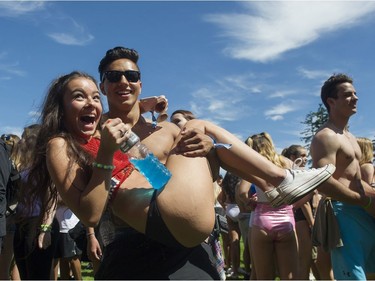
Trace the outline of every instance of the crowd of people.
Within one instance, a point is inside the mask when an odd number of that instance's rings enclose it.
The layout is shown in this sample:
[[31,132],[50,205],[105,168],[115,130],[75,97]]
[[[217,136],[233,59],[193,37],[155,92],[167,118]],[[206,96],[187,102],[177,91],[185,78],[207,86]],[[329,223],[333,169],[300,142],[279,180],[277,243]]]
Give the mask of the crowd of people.
[[[106,52],[98,67],[100,82],[86,72],[72,71],[53,80],[42,104],[40,122],[25,128],[22,138],[3,136],[0,148],[0,194],[1,198],[0,235],[0,279],[39,280],[81,278],[80,262],[87,259],[93,262],[95,279],[188,279],[211,280],[238,279],[241,274],[246,279],[309,279],[312,273],[315,279],[365,279],[375,272],[375,248],[370,236],[375,230],[374,184],[373,151],[364,138],[357,139],[348,130],[348,120],[356,111],[357,96],[351,78],[344,74],[332,75],[322,87],[322,101],[329,112],[329,120],[314,136],[310,149],[312,168],[306,169],[308,150],[302,146],[292,145],[279,154],[269,133],[261,132],[242,141],[226,130],[210,122],[198,119],[191,111],[181,109],[171,113],[170,122],[166,119],[168,102],[165,96],[140,99],[142,86],[138,51],[123,47],[115,47]],[[155,189],[133,164],[131,156],[122,150],[134,132],[173,176],[161,189]],[[19,172],[16,212],[6,216],[5,192],[13,164]],[[103,113],[101,93],[106,97],[109,110]],[[224,177],[220,177],[220,167],[227,172]],[[152,112],[152,119],[144,117],[146,112]],[[244,249],[239,246],[242,238]]]

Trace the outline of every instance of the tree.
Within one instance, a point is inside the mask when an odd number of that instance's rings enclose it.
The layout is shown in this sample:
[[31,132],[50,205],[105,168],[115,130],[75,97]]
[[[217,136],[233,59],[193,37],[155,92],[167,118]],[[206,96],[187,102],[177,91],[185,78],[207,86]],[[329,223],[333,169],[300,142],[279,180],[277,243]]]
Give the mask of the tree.
[[321,104],[319,104],[318,110],[315,112],[309,112],[306,116],[305,120],[306,121],[300,122],[306,126],[306,127],[302,133],[303,137],[299,138],[306,144],[304,147],[309,148],[313,137],[318,130],[324,123],[328,121],[328,113],[325,107]]
[[[306,127],[302,133],[300,133],[304,136],[300,138],[305,144],[305,148],[309,149],[312,139],[316,133],[319,128],[325,123],[328,121],[328,112],[325,107],[321,104],[319,104],[318,110],[315,112],[310,112],[306,115],[305,120],[306,121],[300,122],[306,126]],[[374,159],[375,157],[375,139],[372,140],[374,151]]]

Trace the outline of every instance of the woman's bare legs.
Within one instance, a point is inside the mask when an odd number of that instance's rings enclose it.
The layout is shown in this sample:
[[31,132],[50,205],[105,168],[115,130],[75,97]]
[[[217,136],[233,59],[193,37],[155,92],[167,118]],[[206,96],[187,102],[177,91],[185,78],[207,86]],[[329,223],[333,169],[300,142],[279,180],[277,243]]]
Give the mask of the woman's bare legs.
[[[157,203],[162,217],[169,230],[179,243],[185,246],[195,246],[204,240],[211,233],[214,223],[214,200],[210,167],[205,157],[187,157],[180,154],[174,149],[169,155],[166,166],[172,172],[172,177],[163,190],[157,197]],[[198,120],[191,120],[185,125],[189,129],[196,129],[211,136],[220,142],[233,144],[230,150],[223,148],[216,150],[222,166],[248,181],[253,182],[266,191],[276,192],[275,198],[280,196],[273,186],[279,186],[284,180],[287,174],[286,170],[278,167],[253,150],[229,132],[209,122]],[[138,231],[145,233],[148,209],[153,191],[147,181],[136,172],[134,172],[124,183],[112,205],[114,213]],[[174,144],[179,144],[180,138],[185,139],[183,131]]]
[[257,280],[256,272],[255,268],[255,264],[254,260],[255,258],[253,252],[252,235],[252,226],[249,226],[248,239],[248,244],[250,256],[251,263],[251,267],[250,280]]
[[[214,196],[211,173],[207,159],[203,157],[190,158],[176,153],[172,151],[168,158],[166,165],[173,175],[164,188],[157,196],[157,204],[162,217],[169,230],[178,242],[185,246],[189,247],[197,245],[206,239],[212,231],[215,219],[214,210]],[[147,215],[153,190],[144,178],[135,170],[131,175],[124,183],[111,206],[115,214],[135,229],[145,234]]]
[[209,122],[202,120],[195,119],[188,122],[182,132],[183,140],[188,139],[190,134],[196,129],[201,131],[210,136],[219,143],[224,143],[232,145],[230,149],[220,148],[215,149],[222,167],[248,181],[254,183],[264,191],[266,196],[272,205],[277,206],[284,204],[291,204],[303,197],[317,188],[323,182],[330,178],[335,169],[334,165],[328,165],[319,169],[307,170],[294,170],[296,171],[282,169],[266,159],[229,132]]
[[298,267],[298,257],[297,242],[297,238],[294,231],[284,235],[280,240],[275,242],[275,249],[276,259],[278,266],[280,280],[300,279],[297,277]]
[[230,248],[229,246],[231,259],[231,265],[233,273],[233,278],[238,278],[238,270],[240,267],[240,243],[241,235],[239,227],[238,222],[234,222],[232,219],[227,216],[227,219],[229,231],[229,238]]
[[317,246],[317,258],[316,265],[318,269],[319,273],[319,280],[335,280],[334,277],[331,261],[330,253],[325,251],[321,246]]
[[197,129],[212,137],[214,139],[219,143],[224,143],[233,145],[230,149],[220,148],[216,149],[217,154],[219,157],[222,167],[230,171],[244,179],[250,182],[253,182],[266,191],[273,189],[273,187],[278,186],[284,179],[286,175],[286,171],[269,161],[232,134],[224,129],[209,122],[201,120],[195,119],[189,121],[185,126],[186,129]]
[[298,275],[297,279],[304,280],[308,280],[311,266],[313,261],[312,258],[312,246],[310,228],[306,220],[296,221],[296,232],[298,240],[298,253],[299,259],[298,257],[299,262]]
[[250,243],[252,248],[251,250],[252,258],[252,271],[254,270],[256,274],[256,279],[263,280],[274,280],[276,276],[275,260],[274,255],[274,244],[271,238],[268,237],[266,233],[256,226],[252,226],[251,233],[250,237],[251,239]]

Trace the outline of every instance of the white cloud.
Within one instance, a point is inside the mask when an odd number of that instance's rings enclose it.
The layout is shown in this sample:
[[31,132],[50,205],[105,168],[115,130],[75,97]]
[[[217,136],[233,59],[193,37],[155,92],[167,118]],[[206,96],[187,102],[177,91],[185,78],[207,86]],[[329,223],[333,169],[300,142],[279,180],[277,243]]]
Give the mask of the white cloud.
[[[300,95],[301,91],[294,89],[280,89],[280,84],[274,87],[269,83],[265,74],[259,73],[256,75],[228,75],[220,79],[220,77],[212,83],[198,89],[191,94],[190,110],[196,114],[200,118],[208,120],[218,124],[223,121],[230,122],[240,120],[255,115],[263,114],[265,118],[275,121],[283,120],[285,114],[303,109],[309,100],[303,100],[289,99],[294,95]],[[276,98],[283,99],[281,103],[261,113],[261,111],[266,99],[274,99]]]
[[236,119],[236,113],[231,110],[233,104],[236,104],[236,101],[231,101],[231,99],[220,91],[211,90],[208,88],[201,88],[194,92],[192,95],[194,99],[191,103],[192,111],[198,116],[202,116],[206,114],[211,116],[214,112],[215,119],[219,119],[228,121],[232,121]]
[[30,122],[32,123],[36,123],[40,117],[41,116],[41,112],[37,111],[30,111],[29,110],[28,115],[30,118]]
[[314,96],[316,96],[320,97],[321,93],[321,87],[328,78],[329,77],[335,73],[337,73],[341,72],[341,71],[337,69],[327,70],[313,70],[307,69],[303,67],[298,67],[297,70],[298,74],[304,78],[311,80],[315,80],[319,82],[311,91]]
[[284,102],[277,105],[270,109],[265,111],[264,114],[268,120],[269,119],[270,119],[274,121],[281,120],[285,117],[282,116],[290,112],[296,111],[301,108],[301,102],[297,101],[289,100],[291,101]]
[[86,45],[91,41],[94,39],[94,38],[95,37],[90,34],[82,34],[82,37],[77,36],[72,34],[64,33],[52,33],[48,34],[48,36],[58,43],[65,45],[73,45],[82,46]]
[[346,2],[326,1],[289,1],[267,2],[252,1],[250,2],[241,2],[244,8],[243,13],[219,14],[209,14],[204,19],[221,27],[223,31],[222,36],[234,39],[234,41],[225,48],[225,52],[231,56],[238,59],[245,59],[260,62],[266,62],[277,59],[286,52],[306,45],[331,32],[344,28],[348,28],[360,23],[368,15],[375,13],[375,2],[371,1],[350,1]]
[[42,10],[45,8],[46,3],[43,1],[0,1],[0,17],[18,17],[27,14]]
[[[87,31],[85,27],[80,24],[70,17],[67,16],[58,10],[52,8],[46,9],[48,1],[7,1],[3,2],[0,0],[0,17],[17,17],[21,19],[26,19],[33,22],[35,26],[42,27],[46,30],[54,29],[54,31],[46,32],[49,37],[59,44],[68,45],[84,46],[91,42],[95,37]],[[38,12],[38,16],[33,15],[32,17],[26,17],[24,16],[30,14]]]
[[263,85],[257,81],[261,78],[252,73],[248,73],[240,75],[239,74],[229,75],[220,79],[215,79],[214,82],[219,91],[223,92],[224,91],[238,91],[244,93],[256,94],[262,92]]
[[297,70],[303,77],[309,79],[313,79],[313,80],[317,79],[321,80],[322,79],[326,79],[334,73],[336,71],[318,70],[309,70],[305,68],[301,67],[300,66]]
[[220,80],[215,82],[219,84],[230,85],[231,88],[235,87],[242,90],[245,90],[253,92],[254,91],[256,92],[260,90],[255,86],[249,83],[254,80],[255,76],[254,74],[250,73],[251,74],[237,75],[230,75]]
[[[60,19],[61,23],[64,22],[63,27],[65,32],[54,32],[46,34],[51,38],[58,43],[65,45],[71,45],[82,46],[86,45],[91,42],[95,37],[88,32],[87,32],[84,26],[80,24],[73,19],[69,17],[61,17]],[[67,29],[70,32],[66,32]]]
[[285,97],[297,94],[299,93],[295,90],[280,90],[268,96],[271,98],[285,98]]
[[10,63],[4,62],[8,57],[8,53],[4,51],[3,51],[1,52],[0,53],[0,74],[3,76],[0,76],[0,80],[5,81],[11,80],[13,76],[17,76],[22,77],[26,76],[26,72],[25,71],[20,69],[19,66],[19,62],[14,62]]
[[[15,63],[0,63],[0,72],[6,73],[7,74],[19,76],[21,77],[26,76],[26,72],[20,69],[19,68],[19,63],[17,62],[13,62]],[[7,76],[5,79],[3,76],[3,79],[8,80],[11,78]],[[1,55],[0,58],[1,59],[2,59]]]
[[215,83],[214,84],[198,89],[191,94],[193,98],[190,104],[192,112],[193,112],[200,118],[208,120],[219,125],[223,121],[233,121],[243,118],[246,111],[244,101],[245,95],[240,93],[238,90],[228,87],[222,87],[222,84]]
[[268,119],[272,119],[270,120],[276,121],[283,120],[284,119],[283,115],[273,115],[268,117],[266,118]]

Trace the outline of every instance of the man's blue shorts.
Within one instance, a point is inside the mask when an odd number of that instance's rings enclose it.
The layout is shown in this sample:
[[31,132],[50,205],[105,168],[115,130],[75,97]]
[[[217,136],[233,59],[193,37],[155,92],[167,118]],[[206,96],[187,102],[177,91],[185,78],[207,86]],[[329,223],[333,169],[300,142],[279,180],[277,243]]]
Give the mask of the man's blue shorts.
[[331,257],[334,275],[335,280],[366,280],[366,273],[375,273],[375,218],[370,215],[361,207],[347,204],[337,201],[332,201],[333,208],[338,222],[342,239],[344,246],[335,249],[331,251]]

